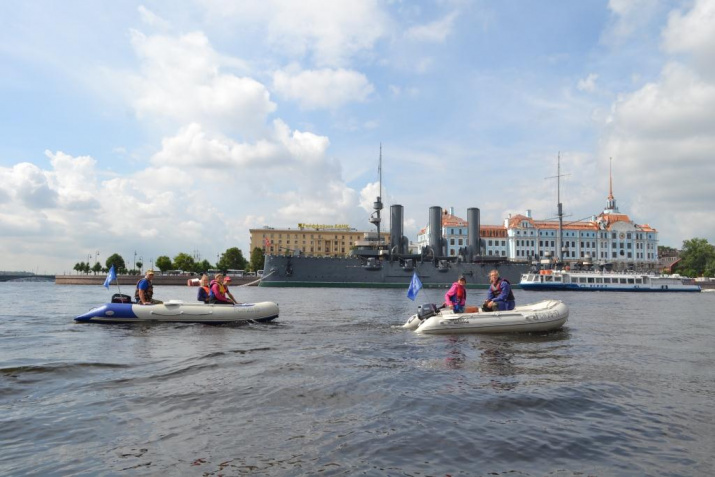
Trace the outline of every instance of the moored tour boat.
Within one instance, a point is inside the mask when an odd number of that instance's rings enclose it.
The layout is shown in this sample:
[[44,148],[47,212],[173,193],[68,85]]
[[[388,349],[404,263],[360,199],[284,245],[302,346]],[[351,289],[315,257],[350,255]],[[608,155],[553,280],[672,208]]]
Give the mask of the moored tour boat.
[[580,271],[552,270],[548,269],[530,273],[523,274],[520,283],[520,287],[525,290],[548,290],[599,291],[666,292],[700,292],[701,288],[693,279],[672,275],[656,275],[620,272]]
[[197,302],[186,303],[178,300],[172,300],[162,304],[148,305],[141,305],[129,302],[119,303],[115,302],[103,304],[75,318],[75,322],[110,323],[163,322],[218,324],[245,322],[268,322],[278,317],[279,313],[278,304],[271,302],[245,303],[234,305],[216,305]]
[[537,303],[518,306],[513,310],[507,311],[485,312],[475,307],[467,307],[467,313],[453,313],[451,309],[438,309],[434,303],[420,306],[417,314],[410,317],[403,327],[424,334],[496,333],[531,332],[538,332],[554,330],[562,327],[568,318],[569,312],[567,305],[558,300],[544,300]]

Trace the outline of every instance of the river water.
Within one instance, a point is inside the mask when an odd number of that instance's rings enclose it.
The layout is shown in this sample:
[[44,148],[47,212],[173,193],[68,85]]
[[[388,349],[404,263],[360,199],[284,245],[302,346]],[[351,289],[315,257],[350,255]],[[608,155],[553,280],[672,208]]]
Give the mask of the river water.
[[[51,283],[0,283],[0,293],[8,299],[0,314],[0,475],[83,475],[292,476],[296,475],[487,476],[613,476],[702,476],[715,474],[715,293],[687,294],[568,293],[516,292],[520,304],[555,297],[570,305],[570,319],[562,330],[545,334],[421,336],[399,327],[420,303],[441,301],[440,290],[421,290],[415,303],[406,298],[406,290],[233,288],[239,301],[278,301],[282,315],[274,323],[218,326],[186,324],[119,325],[74,324],[73,317],[106,300],[112,293],[100,286],[62,286]],[[155,287],[155,298],[194,300],[196,288]],[[485,291],[470,290],[468,304],[480,302]]]

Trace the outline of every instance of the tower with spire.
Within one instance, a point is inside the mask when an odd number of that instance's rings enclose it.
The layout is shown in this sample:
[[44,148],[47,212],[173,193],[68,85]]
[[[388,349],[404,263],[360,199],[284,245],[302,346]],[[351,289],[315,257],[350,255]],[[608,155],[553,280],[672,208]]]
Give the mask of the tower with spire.
[[619,213],[613,193],[612,168],[612,158],[610,158],[609,167],[609,194],[607,200],[606,208],[603,213],[605,214]]

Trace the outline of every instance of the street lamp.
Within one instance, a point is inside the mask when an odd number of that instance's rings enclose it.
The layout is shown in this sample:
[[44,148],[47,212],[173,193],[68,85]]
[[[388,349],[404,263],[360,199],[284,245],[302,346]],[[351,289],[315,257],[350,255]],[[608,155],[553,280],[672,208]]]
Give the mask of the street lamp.
[[138,252],[134,251],[134,256],[133,269],[131,270],[136,270],[136,257],[137,253]]

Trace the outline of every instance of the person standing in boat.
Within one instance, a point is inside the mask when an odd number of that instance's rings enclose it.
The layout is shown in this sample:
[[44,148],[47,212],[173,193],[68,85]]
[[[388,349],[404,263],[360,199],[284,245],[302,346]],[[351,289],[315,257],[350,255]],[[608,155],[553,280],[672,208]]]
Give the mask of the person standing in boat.
[[454,283],[445,295],[445,305],[453,310],[454,313],[463,313],[466,303],[466,279],[464,276],[460,276],[458,280]]
[[489,273],[490,285],[487,298],[481,308],[485,311],[496,311],[513,310],[515,307],[515,298],[509,281],[500,277],[498,271],[495,269]]
[[143,277],[137,284],[135,295],[135,299],[136,303],[144,305],[159,304],[164,303],[161,301],[153,299],[153,286],[152,282],[154,275],[154,270],[150,269],[146,272],[144,279]]
[[215,279],[211,283],[209,295],[209,303],[212,304],[232,305],[235,303],[226,294],[228,289],[225,287],[223,278],[224,278],[223,274],[219,273],[215,275]]
[[204,303],[209,303],[209,297],[210,291],[209,282],[209,278],[207,274],[203,274],[201,278],[199,283],[199,287],[197,296],[197,300]]

